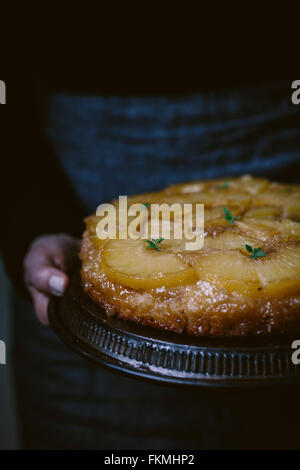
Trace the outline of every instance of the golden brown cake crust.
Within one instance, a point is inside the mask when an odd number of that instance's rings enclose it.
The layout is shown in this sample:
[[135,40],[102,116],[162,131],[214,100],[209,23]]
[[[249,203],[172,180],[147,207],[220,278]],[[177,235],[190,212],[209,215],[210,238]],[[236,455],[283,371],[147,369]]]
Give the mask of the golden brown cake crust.
[[[183,196],[199,194],[199,203],[203,200],[208,211],[224,206],[223,199],[232,212],[236,206],[241,219],[233,227],[225,220],[217,220],[215,224],[208,222],[205,229],[214,244],[220,234],[227,232],[231,235],[253,236],[265,250],[266,255],[264,259],[250,260],[248,255],[235,248],[225,250],[234,260],[241,256],[241,262],[253,263],[248,267],[255,266],[256,271],[248,282],[238,276],[235,285],[235,279],[223,277],[223,273],[215,277],[211,275],[211,265],[218,256],[223,256],[224,251],[214,247],[204,248],[204,253],[194,252],[176,253],[177,257],[198,273],[197,278],[187,284],[168,287],[163,286],[151,289],[134,288],[119,283],[108,275],[103,263],[103,253],[106,245],[97,239],[95,231],[98,219],[94,216],[87,218],[87,228],[84,233],[80,255],[82,262],[81,276],[85,290],[93,300],[105,308],[108,315],[116,315],[121,318],[179,333],[186,332],[193,335],[230,336],[260,335],[290,332],[294,332],[300,328],[300,268],[296,255],[300,244],[297,204],[300,204],[300,190],[298,186],[277,185],[266,180],[247,177],[229,179],[230,188],[221,180],[189,183],[185,185],[174,185],[161,192],[133,197],[132,201],[151,201],[151,197],[161,200],[170,195],[180,198]],[[253,219],[256,209],[273,207],[270,212],[274,227],[266,232],[266,226],[259,224],[269,218]],[[292,229],[283,224],[283,229],[281,221],[292,221]],[[238,188],[237,202],[230,199]],[[294,258],[288,259],[290,249]],[[289,271],[285,274],[285,263]],[[277,269],[278,278],[273,274]],[[245,277],[248,271],[246,266]],[[232,191],[232,196],[227,196]]]

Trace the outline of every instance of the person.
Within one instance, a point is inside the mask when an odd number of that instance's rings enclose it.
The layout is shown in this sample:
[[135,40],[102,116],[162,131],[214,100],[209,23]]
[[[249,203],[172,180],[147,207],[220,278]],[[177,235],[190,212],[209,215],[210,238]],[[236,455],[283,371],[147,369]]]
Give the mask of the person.
[[7,271],[19,293],[14,296],[14,348],[15,388],[23,449],[181,449],[298,448],[296,428],[300,417],[296,398],[299,391],[297,386],[260,390],[231,390],[183,389],[142,382],[104,370],[78,356],[62,344],[48,325],[47,308],[50,296],[63,296],[69,282],[69,275],[77,261],[84,217],[94,211],[99,204],[121,195],[152,191],[176,182],[228,176],[249,173],[289,182],[299,181],[299,153],[300,147],[299,108],[291,103],[289,82],[260,83],[259,79],[251,83],[199,83],[197,89],[173,93],[164,85],[160,88],[139,85],[136,93],[132,81],[128,90],[123,83],[110,87],[98,76],[77,81],[76,76],[66,81],[52,76],[50,71],[26,79],[21,85],[8,87],[10,99],[5,109],[3,137],[8,151],[2,178],[9,181],[2,198],[4,223],[0,234],[1,248]]

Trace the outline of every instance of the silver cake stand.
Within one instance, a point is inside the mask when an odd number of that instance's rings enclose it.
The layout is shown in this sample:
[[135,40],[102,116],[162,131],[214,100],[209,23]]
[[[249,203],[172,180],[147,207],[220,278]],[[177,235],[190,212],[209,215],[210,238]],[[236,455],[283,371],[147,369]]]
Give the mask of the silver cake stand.
[[106,316],[105,311],[90,299],[83,291],[78,271],[72,278],[69,289],[64,297],[51,299],[49,305],[49,318],[51,326],[61,340],[79,354],[99,365],[141,379],[185,386],[228,387],[250,387],[282,385],[300,382],[300,366],[293,364],[291,358],[293,351],[291,344],[298,336],[290,337],[286,336],[225,339],[197,337],[168,333],[149,327],[144,327],[134,323]]

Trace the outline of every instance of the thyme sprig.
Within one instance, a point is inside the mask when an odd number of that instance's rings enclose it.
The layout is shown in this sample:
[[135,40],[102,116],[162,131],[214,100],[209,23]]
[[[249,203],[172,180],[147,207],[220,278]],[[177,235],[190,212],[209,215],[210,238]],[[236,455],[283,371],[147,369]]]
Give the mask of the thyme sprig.
[[158,246],[164,239],[165,238],[162,238],[158,239],[146,240],[146,241],[148,244],[147,249],[154,249],[156,251],[160,251]]
[[245,247],[248,252],[251,253],[250,258],[254,259],[261,258],[266,256],[266,253],[263,251],[261,247],[258,247],[252,248],[250,245],[246,244]]
[[224,207],[224,219],[228,221],[229,221],[230,225],[234,225],[235,220],[239,220],[240,218],[240,216],[236,217],[234,217],[231,213],[228,208]]

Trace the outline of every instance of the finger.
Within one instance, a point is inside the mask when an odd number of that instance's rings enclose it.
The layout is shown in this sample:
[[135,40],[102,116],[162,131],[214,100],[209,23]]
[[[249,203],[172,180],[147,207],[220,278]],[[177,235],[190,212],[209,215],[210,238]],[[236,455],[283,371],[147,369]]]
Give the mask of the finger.
[[59,235],[40,237],[40,239],[35,242],[30,253],[30,264],[40,264],[42,257],[49,264],[55,265],[57,267],[66,272],[71,270],[78,260],[78,252],[80,248],[80,242],[81,241],[64,234]]
[[38,290],[31,286],[32,287],[28,287],[28,288],[33,300],[35,311],[40,322],[46,326],[50,325],[49,324],[48,315],[48,309],[49,297],[45,294],[41,292],[38,291]]
[[68,276],[63,272],[58,269],[51,266],[51,265],[44,264],[39,266],[36,266],[32,269],[27,270],[25,273],[25,282],[29,287],[33,287],[38,290],[44,293],[59,296],[63,295],[67,287],[69,280]]

